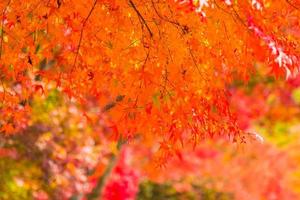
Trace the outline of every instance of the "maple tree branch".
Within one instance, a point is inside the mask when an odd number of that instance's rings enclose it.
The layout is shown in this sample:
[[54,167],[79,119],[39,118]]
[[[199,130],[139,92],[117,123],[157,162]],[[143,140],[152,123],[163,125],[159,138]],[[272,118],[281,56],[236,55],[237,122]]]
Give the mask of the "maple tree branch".
[[153,37],[153,34],[147,23],[144,18],[136,7],[132,0],[129,0],[129,2],[131,6],[137,14],[140,19],[141,19],[143,23],[146,27],[150,35],[150,37]]
[[188,27],[185,25],[181,24],[177,21],[173,20],[170,20],[170,19],[166,17],[161,15],[158,10],[153,0],[151,0],[152,4],[152,8],[153,7],[155,12],[160,19],[172,24],[178,27],[180,27],[180,29],[181,29],[183,33],[187,33],[188,31]]
[[2,53],[3,44],[4,30],[4,25],[5,13],[8,7],[11,2],[11,0],[9,0],[7,4],[3,10],[3,13],[1,25],[1,35],[0,50],[0,59],[1,61]]
[[183,25],[182,25],[178,22],[177,21],[173,21],[161,15],[158,11],[153,0],[151,0],[152,4],[153,7],[155,12],[159,18],[170,23],[180,27],[183,27]]
[[107,112],[116,106],[117,104],[118,103],[122,101],[123,101],[123,100],[125,96],[126,95],[119,95],[115,98],[116,99],[108,103],[102,108],[102,112],[105,113],[103,112]]
[[189,47],[191,46],[188,46],[188,50],[193,62],[193,63],[197,70],[200,76],[205,80],[206,80],[208,79],[204,76],[203,75],[200,70],[195,57],[193,53],[191,48]]
[[234,13],[236,17],[242,24],[243,25],[248,28],[249,28],[246,23],[241,17],[235,9],[233,8]]
[[236,19],[244,26],[248,28],[247,24],[246,23],[237,12],[233,7],[232,9],[234,13],[228,11],[222,7],[214,0],[214,3],[218,9],[219,9],[225,13],[231,16],[234,20]]
[[218,8],[229,15],[233,15],[232,14],[219,5],[216,1],[217,0],[214,0],[214,3],[217,7]]
[[61,5],[61,3],[62,5],[61,0],[56,0],[57,6],[59,9]]
[[72,71],[74,70],[78,57],[79,52],[81,45],[82,42],[84,29],[87,22],[95,8],[97,3],[97,0],[94,0],[94,1],[93,5],[84,21],[83,22],[80,34],[79,42],[78,43],[75,57],[72,69]]
[[148,60],[150,54],[150,50],[148,49],[146,56],[146,57],[142,66],[142,69],[143,71]]
[[287,3],[294,8],[298,10],[300,10],[300,7],[297,6],[293,4],[290,0],[286,0]]

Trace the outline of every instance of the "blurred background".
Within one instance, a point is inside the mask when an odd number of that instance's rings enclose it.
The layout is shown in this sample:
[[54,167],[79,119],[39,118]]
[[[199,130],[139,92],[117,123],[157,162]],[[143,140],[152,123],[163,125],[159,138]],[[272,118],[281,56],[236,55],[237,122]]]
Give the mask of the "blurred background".
[[[287,81],[268,76],[258,62],[257,72],[250,77],[247,83],[236,79],[233,84],[229,85],[231,109],[237,113],[237,120],[241,128],[250,135],[241,143],[226,142],[221,139],[207,139],[193,147],[186,146],[183,151],[178,152],[162,165],[158,165],[154,153],[159,147],[153,144],[146,145],[139,143],[138,137],[126,142],[120,140],[116,141],[105,135],[105,129],[114,127],[106,124],[90,113],[88,117],[76,102],[71,101],[59,91],[53,88],[47,96],[36,95],[31,102],[32,112],[28,128],[21,134],[15,134],[10,136],[0,135],[0,200],[11,200],[34,199],[38,200],[55,199],[76,199],[134,200],[178,200],[182,199],[227,200],[231,199],[248,200],[265,199],[269,200],[300,199],[300,76]],[[92,101],[88,105],[92,111],[93,107]]]

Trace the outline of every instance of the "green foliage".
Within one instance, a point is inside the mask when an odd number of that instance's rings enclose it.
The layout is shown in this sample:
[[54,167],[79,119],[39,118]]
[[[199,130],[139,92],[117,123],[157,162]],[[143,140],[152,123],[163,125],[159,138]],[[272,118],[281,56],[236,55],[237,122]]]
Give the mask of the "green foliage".
[[19,200],[24,199],[28,200],[33,199],[32,194],[32,188],[38,189],[39,186],[42,185],[38,180],[42,180],[42,174],[39,168],[33,163],[28,161],[22,160],[16,160],[9,158],[1,158],[0,161],[0,200]]
[[193,190],[191,191],[183,192],[179,192],[172,186],[173,185],[168,183],[160,184],[148,181],[144,181],[146,182],[141,183],[139,188],[139,192],[137,198],[137,200],[233,200],[234,198],[232,194],[217,191],[213,189],[209,189],[204,187],[198,186],[194,186]]
[[300,88],[297,88],[293,90],[292,93],[292,97],[294,101],[298,104],[300,104]]
[[32,119],[35,122],[42,122],[44,123],[51,122],[51,118],[49,114],[49,112],[50,112],[60,105],[61,98],[58,90],[54,90],[50,91],[46,99],[42,99],[41,97],[36,96],[32,106],[32,112],[33,110]]
[[210,189],[202,187],[196,186],[195,188],[198,192],[201,200],[233,200],[234,198],[233,194],[221,192],[214,189]]
[[287,147],[292,144],[296,139],[297,141],[297,134],[293,133],[291,130],[294,125],[296,125],[291,122],[278,121],[274,122],[270,122],[273,124],[266,127],[262,126],[256,126],[256,129],[270,142],[274,144],[279,147]]
[[190,200],[194,200],[195,196],[191,193],[185,192],[177,192],[174,187],[170,184],[166,183],[162,184],[159,184],[148,181],[147,181],[140,184],[139,191],[137,199],[140,200],[179,200],[183,199]]

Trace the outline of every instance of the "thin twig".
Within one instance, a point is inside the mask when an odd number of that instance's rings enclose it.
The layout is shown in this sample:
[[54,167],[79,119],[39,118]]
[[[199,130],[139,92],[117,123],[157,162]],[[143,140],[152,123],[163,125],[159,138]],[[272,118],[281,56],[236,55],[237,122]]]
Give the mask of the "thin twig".
[[214,2],[217,8],[219,9],[225,13],[229,15],[235,20],[237,19],[242,25],[248,28],[247,24],[246,23],[241,17],[238,13],[234,8],[232,8],[233,12],[233,13],[228,11],[220,6],[215,0],[214,1]]
[[153,7],[155,12],[159,18],[165,21],[180,27],[182,28],[185,26],[183,25],[182,25],[178,22],[177,21],[173,21],[161,15],[158,11],[156,7],[154,2],[152,1],[154,0],[150,1],[152,2],[152,7]]
[[217,7],[218,8],[227,14],[232,15],[232,14],[223,8],[214,0],[214,2]]
[[286,0],[287,3],[294,8],[298,10],[300,10],[300,7],[299,7],[294,4],[289,1],[291,0]]
[[75,57],[72,69],[72,71],[74,70],[77,60],[79,52],[81,45],[82,42],[84,29],[87,22],[91,15],[94,10],[97,3],[97,0],[94,0],[93,6],[92,7],[87,16],[83,22],[80,34],[79,42],[78,43]]
[[203,75],[201,71],[200,70],[195,57],[193,53],[191,48],[190,47],[189,45],[188,47],[188,51],[192,59],[193,63],[197,70],[200,76],[205,80],[206,80],[208,79],[204,76]]
[[150,37],[153,37],[153,34],[147,23],[139,11],[136,7],[132,0],[129,0],[129,2],[131,6],[137,14],[140,19],[146,27],[150,35]]
[[241,23],[241,24],[247,28],[249,28],[246,23],[241,17],[235,9],[233,7],[232,11],[233,10],[236,17]]
[[7,4],[3,10],[3,13],[1,25],[1,34],[0,49],[0,59],[1,61],[2,53],[3,44],[4,30],[4,24],[5,14],[9,5],[11,2],[11,0],[9,0]]

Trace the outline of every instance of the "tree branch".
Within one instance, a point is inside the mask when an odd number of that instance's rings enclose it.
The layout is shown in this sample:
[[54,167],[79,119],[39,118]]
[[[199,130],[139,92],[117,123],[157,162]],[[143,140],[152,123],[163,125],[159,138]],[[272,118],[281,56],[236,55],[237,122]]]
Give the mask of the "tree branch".
[[297,6],[293,4],[290,0],[286,0],[287,3],[294,8],[298,10],[300,10],[300,7]]
[[136,7],[132,0],[129,0],[129,3],[134,10],[137,14],[138,16],[146,27],[150,35],[150,37],[153,37],[153,34],[147,23],[139,11]]
[[82,41],[84,29],[87,22],[91,15],[94,10],[97,3],[97,0],[94,0],[93,6],[92,7],[87,16],[83,22],[82,27],[80,34],[79,42],[78,43],[75,57],[72,69],[72,71],[74,70],[77,60],[78,56]]
[[3,44],[4,30],[4,25],[5,13],[8,7],[11,2],[11,0],[9,0],[7,4],[3,10],[3,13],[1,27],[1,35],[0,50],[0,59],[1,61],[2,53]]

